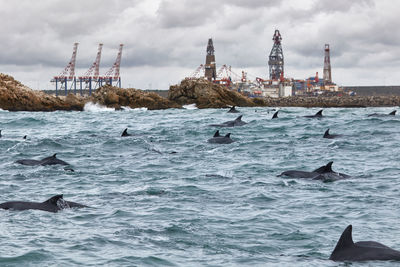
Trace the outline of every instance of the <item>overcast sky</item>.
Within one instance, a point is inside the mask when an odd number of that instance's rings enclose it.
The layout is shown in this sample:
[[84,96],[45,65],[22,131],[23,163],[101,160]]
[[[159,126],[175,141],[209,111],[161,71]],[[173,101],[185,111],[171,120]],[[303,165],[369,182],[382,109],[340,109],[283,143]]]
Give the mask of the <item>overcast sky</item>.
[[200,0],[19,0],[0,0],[1,33],[0,46],[0,72],[12,75],[18,80],[34,89],[52,89],[51,78],[62,71],[71,58],[73,43],[79,42],[76,64],[76,76],[83,75],[93,62],[96,56],[98,43],[104,43],[99,73],[104,74],[112,65],[115,60],[120,42],[124,44],[121,67],[122,87],[167,89],[192,73],[200,64],[204,64],[208,38],[213,38],[217,68],[224,64],[232,66],[232,70],[239,74],[244,70],[248,72],[250,80],[256,77],[268,77],[267,59],[272,46],[272,37],[276,28],[281,32],[285,64],[285,76],[302,79],[312,76],[318,71],[322,77],[325,42],[331,45],[332,80],[340,85],[400,85],[400,1],[395,0]]

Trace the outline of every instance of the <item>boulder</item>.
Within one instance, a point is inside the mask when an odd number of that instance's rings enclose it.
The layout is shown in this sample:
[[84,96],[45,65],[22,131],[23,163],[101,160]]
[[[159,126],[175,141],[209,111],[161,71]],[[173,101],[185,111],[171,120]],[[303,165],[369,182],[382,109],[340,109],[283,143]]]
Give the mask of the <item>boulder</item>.
[[177,108],[181,108],[181,105],[162,97],[155,93],[144,92],[144,91],[132,88],[128,89],[124,89],[108,85],[105,85],[97,90],[92,94],[91,99],[94,103],[98,103],[105,106],[110,107],[117,109],[121,109],[121,107],[126,106],[132,108],[138,108],[145,107],[151,110],[160,109]]
[[178,85],[169,86],[168,99],[181,105],[194,104],[199,108],[222,108],[230,106],[243,106],[250,107],[262,105],[265,105],[264,101],[259,101],[260,103],[256,103],[251,99],[235,91],[230,90],[225,86],[213,83],[204,79],[185,79]]
[[82,110],[85,102],[84,99],[79,99],[74,97],[66,97],[62,98],[48,95],[40,91],[35,91],[25,86],[10,76],[0,73],[0,108],[4,110],[17,111],[44,111],[67,110]]

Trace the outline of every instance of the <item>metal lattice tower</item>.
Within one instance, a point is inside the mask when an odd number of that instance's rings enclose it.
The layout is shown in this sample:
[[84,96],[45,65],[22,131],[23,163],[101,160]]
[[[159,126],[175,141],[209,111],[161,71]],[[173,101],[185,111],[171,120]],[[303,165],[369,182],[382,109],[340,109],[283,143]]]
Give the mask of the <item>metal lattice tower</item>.
[[115,61],[113,65],[104,75],[106,79],[109,78],[118,79],[120,75],[120,68],[122,53],[123,44],[120,44],[119,49],[116,60]]
[[84,75],[83,77],[79,77],[79,78],[88,79],[90,78],[94,80],[97,80],[99,76],[99,70],[101,55],[102,48],[103,44],[101,42],[98,47],[98,50],[97,55],[95,61],[92,65]]
[[329,44],[325,44],[325,52],[324,63],[323,78],[324,84],[331,84],[332,82],[331,72],[330,55],[330,51]]
[[275,31],[274,35],[272,39],[274,42],[271,52],[270,52],[268,64],[269,66],[269,75],[271,80],[277,80],[284,76],[284,60],[282,48],[281,43],[282,38],[279,32],[279,30],[275,30]]
[[57,76],[53,77],[53,79],[52,81],[58,80],[62,80],[66,78],[69,81],[73,80],[75,75],[75,65],[77,52],[78,44],[80,43],[74,43],[72,56],[71,59],[63,71]]
[[216,70],[215,57],[214,52],[215,52],[212,39],[211,38],[208,40],[207,51],[205,66],[205,77],[210,81],[215,80],[216,78]]
[[102,79],[104,79],[108,84],[112,85],[113,81],[116,81],[120,88],[121,87],[120,72],[120,67],[122,55],[123,44],[120,44],[118,52],[117,57],[112,67],[107,71]]

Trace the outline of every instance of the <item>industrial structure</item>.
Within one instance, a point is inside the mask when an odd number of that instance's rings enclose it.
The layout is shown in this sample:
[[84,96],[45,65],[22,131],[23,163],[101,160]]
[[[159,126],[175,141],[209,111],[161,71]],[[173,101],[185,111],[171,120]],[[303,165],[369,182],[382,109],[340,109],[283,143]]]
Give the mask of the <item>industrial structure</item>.
[[325,85],[328,85],[332,83],[331,71],[330,56],[330,51],[329,44],[325,44],[325,49],[324,63],[323,76],[323,80]]
[[269,79],[271,80],[275,80],[279,79],[284,76],[284,61],[283,52],[281,44],[282,37],[281,36],[279,30],[275,30],[275,32],[272,39],[274,41],[273,46],[269,55],[268,66],[269,64]]
[[295,95],[319,95],[323,94],[328,95],[339,95],[343,93],[343,89],[334,83],[333,83],[331,74],[330,51],[330,45],[325,43],[324,50],[324,58],[323,77],[321,80],[318,76],[318,72],[316,72],[316,75],[308,78],[304,80],[295,80],[294,83]]
[[82,88],[82,84],[83,82],[85,86],[84,89],[89,89],[90,94],[92,89],[93,88],[92,83],[92,81],[95,82],[95,87],[94,85],[95,89],[99,80],[99,74],[100,62],[103,44],[101,42],[98,46],[98,50],[95,61],[93,63],[83,76],[77,77],[79,78],[80,88]]
[[215,52],[212,39],[210,38],[208,41],[207,49],[206,52],[207,52],[206,56],[205,69],[205,78],[210,81],[215,81],[217,76],[216,69],[215,55],[214,52]]
[[267,97],[282,97],[291,96],[292,94],[293,83],[292,80],[284,77],[284,58],[282,46],[281,42],[282,38],[279,30],[275,30],[272,40],[273,40],[273,46],[270,52],[268,60],[269,72],[269,79],[265,79],[257,77],[256,80],[260,89],[254,92],[255,96],[256,95]]
[[75,69],[75,65],[77,52],[78,44],[80,43],[74,43],[72,56],[71,59],[65,68],[58,76],[54,76],[51,82],[55,82],[56,88],[56,93],[57,91],[58,83],[60,83],[60,89],[65,89],[65,92],[67,92],[68,84],[68,82],[73,82],[75,91],[76,91],[76,84]]
[[[116,60],[112,67],[102,76],[100,76],[100,62],[103,44],[101,43],[99,44],[98,49],[94,63],[90,67],[83,76],[79,76],[77,80],[75,73],[75,66],[77,51],[78,43],[74,43],[72,56],[70,61],[61,74],[53,77],[54,78],[50,81],[55,83],[56,95],[58,95],[58,90],[63,90],[66,96],[73,88],[73,93],[76,94],[77,92],[77,82],[79,82],[79,88],[81,96],[84,90],[89,90],[89,94],[91,96],[92,90],[96,89],[100,87],[104,84],[108,84],[113,85],[114,82],[116,86],[121,87],[120,67],[121,61],[123,44],[120,44]],[[60,88],[57,87],[60,85]]]
[[311,96],[324,94],[325,95],[342,95],[342,89],[332,82],[330,58],[330,48],[329,44],[325,44],[324,50],[325,56],[324,56],[323,79],[319,79],[318,72],[313,76],[306,79],[296,79],[285,77],[284,66],[284,58],[282,46],[282,36],[277,28],[273,35],[273,45],[268,57],[269,78],[254,77],[254,80],[249,80],[247,72],[242,71],[242,75],[238,75],[233,71],[231,67],[224,64],[218,71],[216,71],[215,52],[213,42],[211,38],[208,41],[206,52],[206,62],[198,67],[188,79],[201,78],[206,79],[215,83],[224,85],[231,89],[253,97],[285,97],[295,95],[305,95]]

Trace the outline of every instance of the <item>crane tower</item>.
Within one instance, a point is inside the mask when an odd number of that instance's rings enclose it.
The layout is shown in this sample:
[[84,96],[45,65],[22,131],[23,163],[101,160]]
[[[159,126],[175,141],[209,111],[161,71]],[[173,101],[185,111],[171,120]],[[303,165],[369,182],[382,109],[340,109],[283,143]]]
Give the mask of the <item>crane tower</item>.
[[54,76],[51,82],[55,82],[56,88],[56,95],[58,95],[58,82],[62,83],[61,84],[61,89],[65,88],[65,92],[67,92],[67,87],[68,89],[67,82],[72,80],[76,87],[76,85],[75,80],[76,82],[75,71],[75,65],[77,52],[78,44],[80,43],[74,43],[72,56],[71,59],[67,65],[64,69],[58,76]]
[[103,80],[108,84],[113,85],[113,82],[116,82],[118,87],[122,88],[121,87],[120,68],[121,61],[123,44],[121,44],[120,43],[118,52],[117,57],[112,67],[107,71],[102,79]]
[[282,38],[280,34],[279,30],[275,30],[275,31],[274,35],[272,39],[274,42],[271,52],[270,52],[268,64],[269,66],[269,75],[271,80],[275,80],[282,79],[284,75],[284,60],[282,48],[281,43]]
[[98,47],[98,50],[95,61],[92,65],[84,75],[79,77],[79,79],[82,89],[82,82],[85,82],[86,86],[84,87],[89,89],[89,94],[91,94],[92,86],[92,81],[95,82],[95,88],[99,82],[99,70],[101,55],[103,45],[101,42]]
[[207,51],[205,66],[205,77],[210,81],[215,80],[216,78],[216,70],[215,57],[214,52],[215,52],[212,39],[211,38],[208,40]]
[[324,84],[327,85],[332,84],[331,70],[330,57],[330,51],[329,44],[325,44],[325,52],[324,63],[323,78]]

